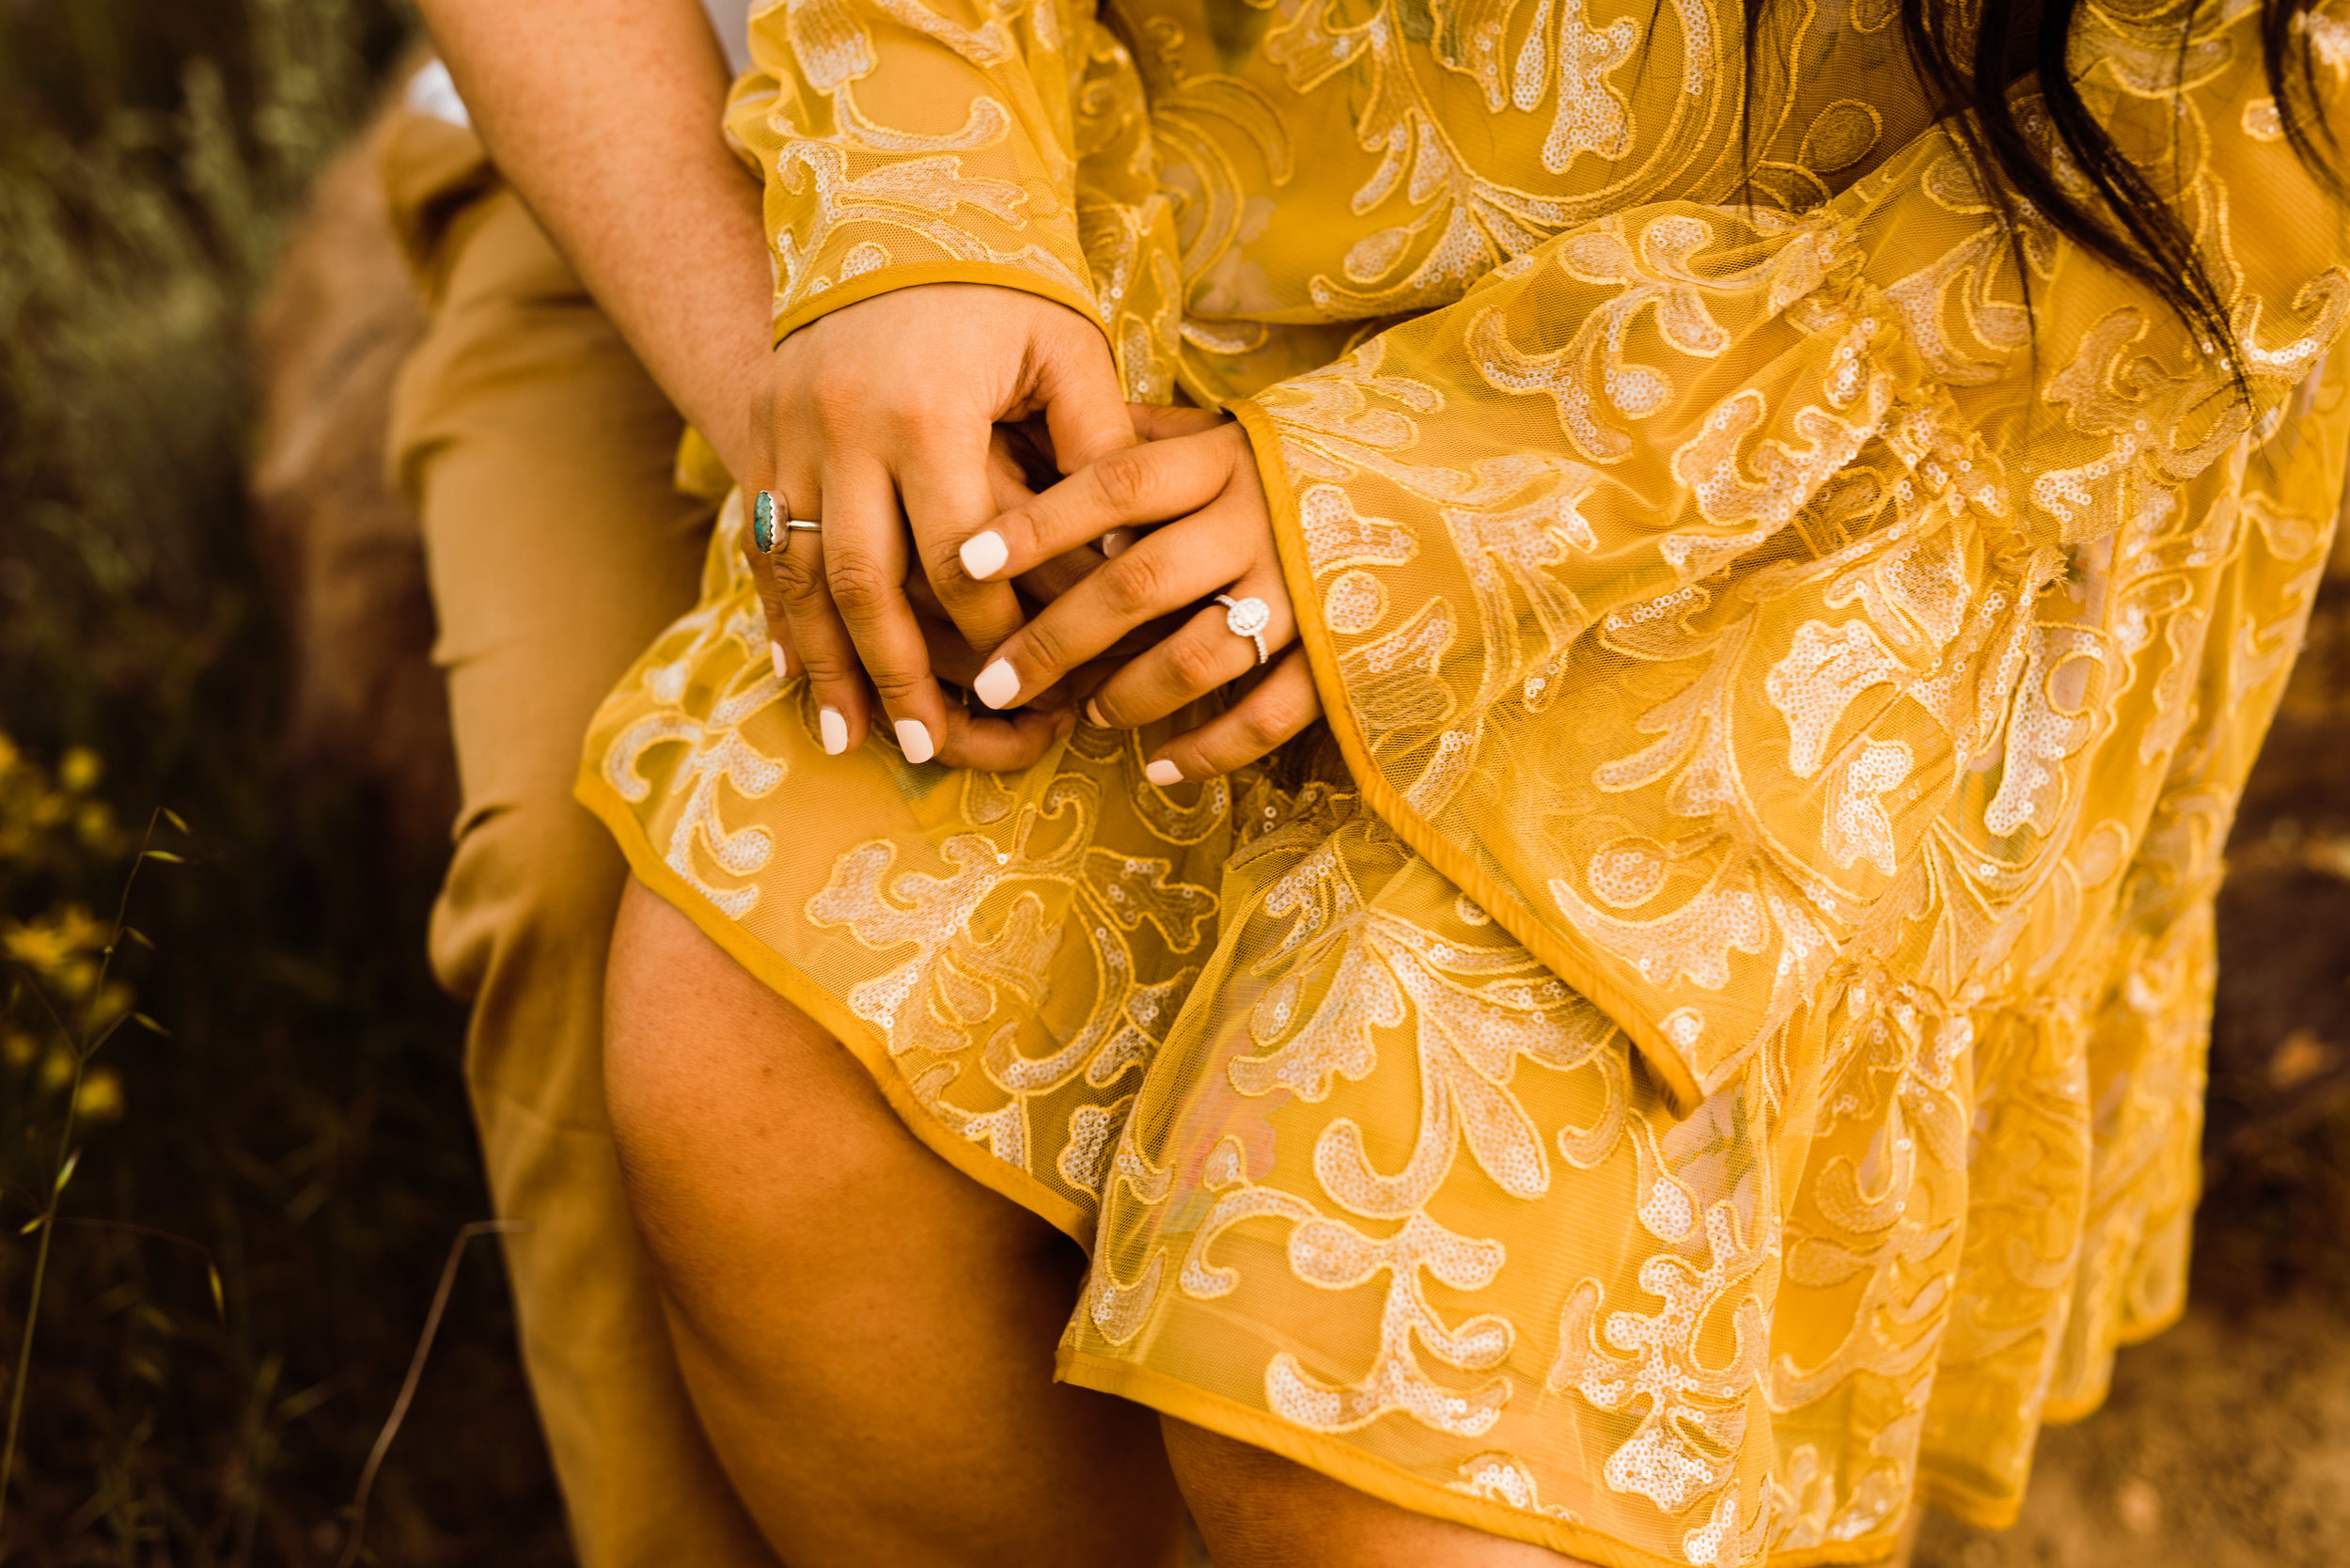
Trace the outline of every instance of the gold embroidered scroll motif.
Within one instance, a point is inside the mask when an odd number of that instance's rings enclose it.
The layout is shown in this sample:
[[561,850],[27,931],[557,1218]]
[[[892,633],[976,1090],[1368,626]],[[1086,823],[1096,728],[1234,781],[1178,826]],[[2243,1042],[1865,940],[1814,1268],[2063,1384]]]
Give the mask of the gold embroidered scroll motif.
[[[2116,1345],[2158,1330],[2181,1306],[2212,981],[2211,902],[2232,808],[2295,650],[2342,488],[2349,276],[2334,213],[2280,136],[2248,5],[2206,5],[2182,52],[2175,11],[2086,8],[2075,57],[2092,108],[2200,236],[2244,348],[2225,368],[2166,308],[2030,217],[2013,235],[1904,68],[1888,4],[1778,6],[1749,56],[1738,6],[1525,0],[791,0],[760,10],[728,125],[766,178],[781,332],[877,290],[949,278],[1030,290],[1098,322],[1135,397],[1230,405],[1255,444],[1315,677],[1352,779],[1284,792],[1260,770],[1161,791],[1141,760],[1192,713],[1132,735],[1085,728],[1024,776],[912,767],[884,743],[826,758],[806,689],[772,674],[757,603],[721,520],[700,606],[649,651],[596,720],[581,785],[648,882],[859,1055],[919,1137],[1093,1249],[1060,1372],[1285,1454],[1403,1506],[1613,1565],[1856,1562],[1882,1556],[1913,1497],[1996,1525],[2017,1507],[2040,1423],[2095,1406]],[[1753,181],[1742,184],[1736,102],[1751,94]],[[2329,91],[2350,34],[2315,23]]]

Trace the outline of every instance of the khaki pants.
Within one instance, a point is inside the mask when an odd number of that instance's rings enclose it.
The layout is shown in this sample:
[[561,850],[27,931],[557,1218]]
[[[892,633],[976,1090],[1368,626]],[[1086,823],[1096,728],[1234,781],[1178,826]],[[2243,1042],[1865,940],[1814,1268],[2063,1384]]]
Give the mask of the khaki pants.
[[396,480],[421,511],[462,792],[453,859],[431,923],[431,959],[444,986],[473,1008],[464,1065],[497,1213],[530,1224],[506,1246],[525,1361],[586,1568],[774,1565],[709,1450],[675,1366],[648,1263],[625,1207],[605,1111],[600,1058],[605,951],[626,869],[607,833],[571,797],[584,730],[600,699],[662,626],[693,604],[712,512],[670,482],[680,420],[513,193],[497,180],[469,131],[406,114],[388,129],[384,171],[391,211],[425,292],[431,324],[399,382],[390,443]]

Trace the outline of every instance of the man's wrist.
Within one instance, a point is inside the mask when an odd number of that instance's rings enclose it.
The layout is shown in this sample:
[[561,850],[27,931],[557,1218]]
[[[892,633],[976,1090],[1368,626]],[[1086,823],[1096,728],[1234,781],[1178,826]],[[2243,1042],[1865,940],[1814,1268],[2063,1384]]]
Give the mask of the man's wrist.
[[754,468],[757,450],[754,413],[771,368],[763,332],[718,363],[705,362],[692,385],[677,387],[672,400],[730,474],[741,479]]

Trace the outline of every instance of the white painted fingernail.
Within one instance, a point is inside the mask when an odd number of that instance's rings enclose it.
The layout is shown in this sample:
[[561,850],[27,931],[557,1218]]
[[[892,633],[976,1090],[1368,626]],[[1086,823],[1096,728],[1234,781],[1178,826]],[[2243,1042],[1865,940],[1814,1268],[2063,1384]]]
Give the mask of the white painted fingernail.
[[1153,785],[1164,787],[1182,782],[1183,776],[1178,766],[1167,760],[1156,760],[1148,763],[1145,770],[1146,778]]
[[967,572],[974,578],[984,579],[991,577],[1006,564],[1009,555],[1007,544],[999,534],[993,530],[985,530],[965,541],[960,548],[961,559]]
[[771,641],[771,659],[776,675],[778,680],[789,680],[791,676],[789,657],[783,644]]
[[1133,545],[1139,537],[1138,530],[1127,527],[1112,528],[1102,537],[1102,553],[1105,558],[1113,558]]
[[917,763],[927,762],[934,755],[934,746],[929,731],[920,721],[909,718],[895,721],[894,728],[897,739],[909,762]]
[[835,708],[823,707],[820,710],[820,733],[823,749],[829,755],[838,756],[847,749],[848,729],[843,715]]
[[1021,684],[1019,677],[1007,660],[997,659],[986,666],[974,681],[973,691],[992,709],[1001,710],[1010,705],[1019,695]]
[[1097,701],[1089,699],[1084,710],[1089,722],[1098,728],[1110,728],[1100,712]]

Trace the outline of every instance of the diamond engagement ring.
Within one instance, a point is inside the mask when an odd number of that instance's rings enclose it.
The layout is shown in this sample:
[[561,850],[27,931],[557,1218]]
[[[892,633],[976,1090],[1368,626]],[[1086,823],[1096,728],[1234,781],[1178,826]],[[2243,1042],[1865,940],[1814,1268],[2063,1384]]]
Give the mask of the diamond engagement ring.
[[1228,629],[1236,635],[1248,638],[1255,646],[1258,665],[1266,663],[1269,656],[1261,635],[1270,623],[1269,605],[1260,598],[1248,597],[1236,600],[1227,595],[1218,595],[1214,602],[1227,607],[1225,619]]
[[761,490],[757,494],[753,509],[752,540],[754,546],[762,554],[772,554],[778,546],[782,532],[789,530],[821,532],[821,522],[793,518],[782,513],[773,492]]

